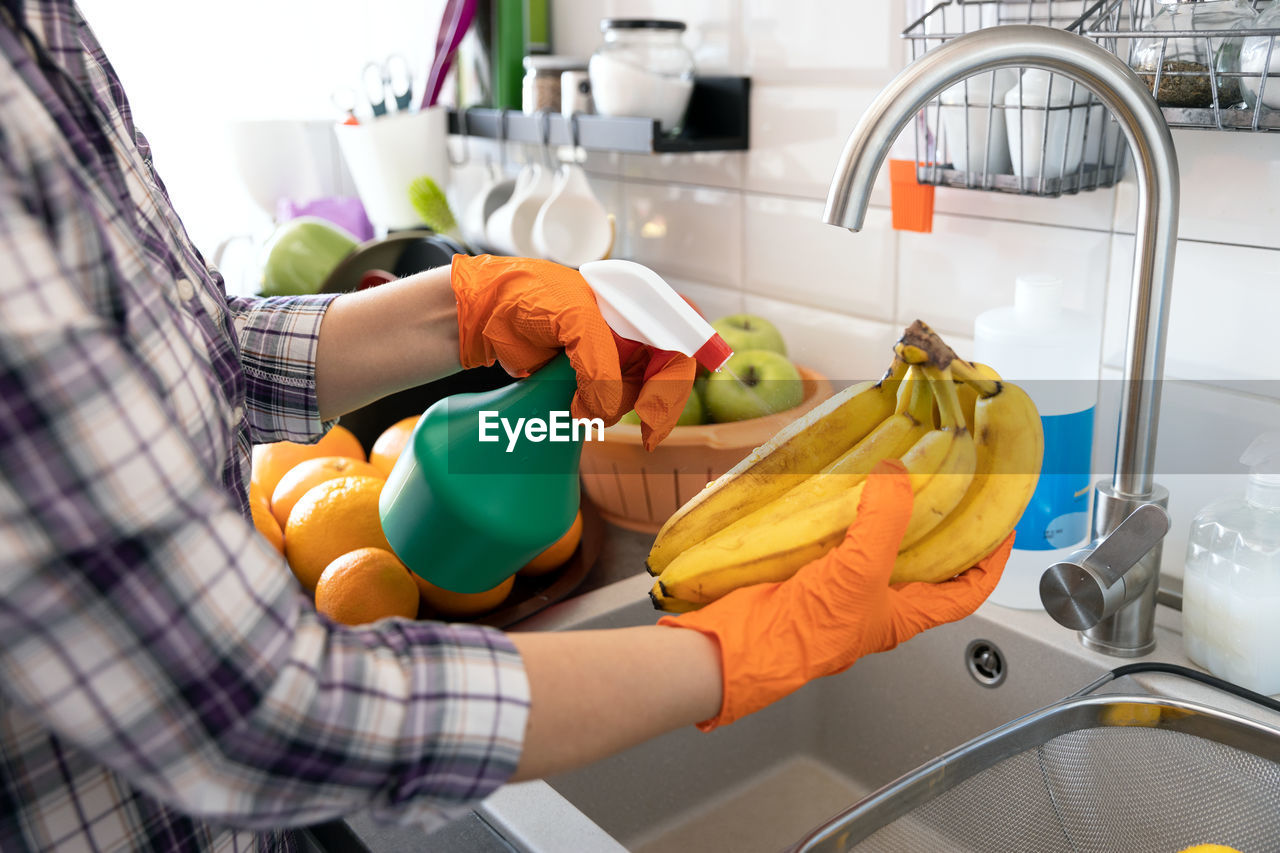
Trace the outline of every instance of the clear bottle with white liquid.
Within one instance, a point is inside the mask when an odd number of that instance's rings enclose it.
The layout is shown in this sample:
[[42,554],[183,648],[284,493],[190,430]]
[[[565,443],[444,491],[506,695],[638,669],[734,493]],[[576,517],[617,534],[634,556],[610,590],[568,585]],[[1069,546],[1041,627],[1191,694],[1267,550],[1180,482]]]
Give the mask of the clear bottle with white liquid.
[[1217,676],[1258,693],[1270,695],[1280,694],[1280,431],[1261,435],[1243,454],[1240,461],[1251,468],[1245,495],[1218,501],[1204,508],[1192,521],[1184,570],[1182,623],[1184,647],[1189,658]]

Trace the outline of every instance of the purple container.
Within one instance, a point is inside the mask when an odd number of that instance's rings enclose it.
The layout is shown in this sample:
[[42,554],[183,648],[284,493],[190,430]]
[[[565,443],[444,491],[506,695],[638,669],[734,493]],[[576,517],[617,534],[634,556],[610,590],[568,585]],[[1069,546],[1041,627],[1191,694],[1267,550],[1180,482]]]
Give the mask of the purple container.
[[277,204],[276,221],[282,223],[306,215],[318,217],[329,221],[351,233],[361,243],[374,238],[374,230],[359,199],[355,197],[328,197],[300,203],[288,198],[281,198]]

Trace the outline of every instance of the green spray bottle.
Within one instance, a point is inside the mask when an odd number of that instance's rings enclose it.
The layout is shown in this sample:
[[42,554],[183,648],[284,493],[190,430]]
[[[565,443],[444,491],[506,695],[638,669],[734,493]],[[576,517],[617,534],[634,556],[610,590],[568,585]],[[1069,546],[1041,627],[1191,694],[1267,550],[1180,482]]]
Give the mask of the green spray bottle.
[[[460,593],[480,592],[498,585],[561,537],[571,525],[579,507],[578,471],[583,441],[602,437],[603,425],[572,420],[568,412],[576,387],[576,374],[563,353],[531,376],[495,391],[455,395],[436,402],[421,417],[380,494],[382,528],[395,553],[413,571],[435,585]],[[620,347],[641,346],[693,356],[707,370],[718,371],[733,353],[713,328],[656,273],[637,263],[620,259],[585,263],[579,270],[593,291],[603,317],[618,338]]]

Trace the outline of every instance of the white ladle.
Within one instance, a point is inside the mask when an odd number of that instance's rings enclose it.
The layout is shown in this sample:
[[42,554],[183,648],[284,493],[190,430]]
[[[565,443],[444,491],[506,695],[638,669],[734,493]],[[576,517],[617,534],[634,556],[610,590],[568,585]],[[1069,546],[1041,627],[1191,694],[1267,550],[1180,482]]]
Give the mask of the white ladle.
[[578,267],[585,263],[601,260],[609,253],[613,239],[612,227],[608,213],[593,193],[585,173],[579,165],[571,163],[564,166],[550,196],[540,209],[532,227],[532,245],[539,256],[569,266]]
[[497,209],[486,221],[486,235],[488,243],[494,250],[507,255],[525,257],[535,257],[536,253],[531,241],[531,230],[538,213],[553,189],[553,179],[544,167],[537,163],[531,163],[526,165],[518,177],[515,189],[509,201]]

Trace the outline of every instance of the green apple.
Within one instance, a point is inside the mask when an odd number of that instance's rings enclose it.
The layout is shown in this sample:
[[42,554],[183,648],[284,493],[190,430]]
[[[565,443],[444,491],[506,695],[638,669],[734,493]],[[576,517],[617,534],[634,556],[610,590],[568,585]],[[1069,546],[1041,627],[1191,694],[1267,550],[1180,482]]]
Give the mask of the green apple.
[[750,350],[769,350],[785,356],[787,351],[782,335],[773,324],[761,317],[745,313],[725,316],[711,324],[735,353]]
[[680,416],[677,422],[677,426],[702,424],[705,420],[705,409],[702,397],[695,385],[691,391]]
[[[691,390],[689,397],[676,424],[677,426],[702,424],[705,419],[702,398],[695,384],[695,388]],[[639,416],[634,409],[621,416],[620,422],[631,424],[640,424]]]
[[705,407],[716,422],[731,422],[760,417],[790,409],[800,404],[804,395],[802,379],[797,369],[785,356],[774,351],[757,349],[735,352],[721,371],[709,376],[705,394]]

